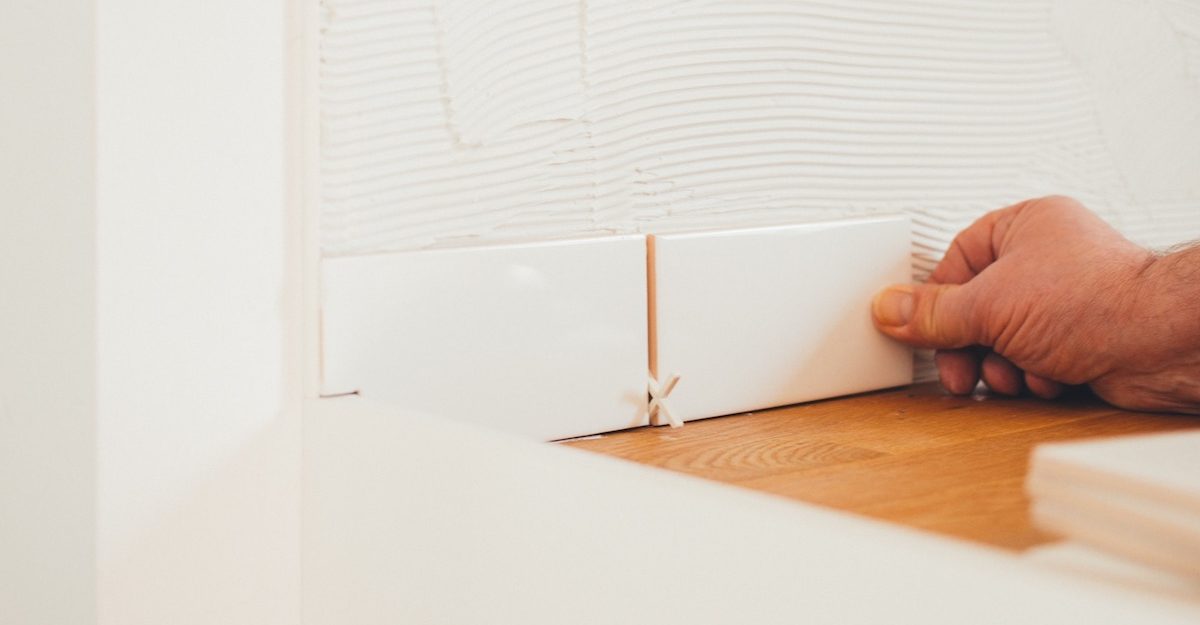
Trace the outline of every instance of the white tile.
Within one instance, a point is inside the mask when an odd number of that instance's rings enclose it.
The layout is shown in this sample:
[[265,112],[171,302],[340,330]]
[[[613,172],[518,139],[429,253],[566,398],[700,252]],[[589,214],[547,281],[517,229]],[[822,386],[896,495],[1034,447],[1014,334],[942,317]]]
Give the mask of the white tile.
[[1183,576],[1177,576],[1161,569],[1145,565],[1078,542],[1067,541],[1042,545],[1022,552],[1019,556],[1027,562],[1043,568],[1060,571],[1077,578],[1082,578],[1116,588],[1135,589],[1144,593],[1168,599],[1189,601],[1195,605],[1200,605],[1200,586],[1193,580]]
[[1030,515],[1037,526],[1052,533],[1062,535],[1086,545],[1179,576],[1200,582],[1200,539],[1197,539],[1196,521],[1179,514],[1161,514],[1162,510],[1135,508],[1109,504],[1102,498],[1093,498],[1081,493],[1045,496],[1034,492]]
[[1200,578],[1200,430],[1039,445],[1035,451],[1025,486],[1033,501],[1032,517],[1040,526],[1096,548],[1196,580]]
[[887,284],[910,281],[910,227],[907,218],[891,217],[728,231],[650,236],[652,271],[652,365],[660,379],[675,373],[682,377],[668,401],[672,411],[685,421],[777,406],[907,384],[912,381],[912,351],[887,339],[873,327],[869,310],[873,294]]
[[323,388],[326,393],[358,391],[365,397],[396,404],[408,410],[474,422],[541,439],[573,437],[646,424],[647,337],[646,252],[644,236],[628,236],[589,240],[328,259],[323,262]]
[[1035,450],[1033,462],[1035,470],[1044,471],[1048,470],[1105,488],[1125,490],[1131,494],[1160,502],[1165,505],[1188,506],[1200,515],[1200,429],[1185,431],[1109,438],[1100,440],[1039,445]]

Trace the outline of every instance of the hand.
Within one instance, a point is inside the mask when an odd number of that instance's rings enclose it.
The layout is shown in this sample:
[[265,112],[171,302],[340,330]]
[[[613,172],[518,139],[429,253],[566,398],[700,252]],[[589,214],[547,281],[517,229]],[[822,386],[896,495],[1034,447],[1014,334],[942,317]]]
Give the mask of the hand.
[[1045,197],[988,213],[957,236],[925,285],[892,285],[876,296],[872,307],[875,324],[887,335],[913,346],[938,349],[936,361],[942,385],[953,394],[969,394],[981,378],[996,394],[1015,395],[1026,389],[1043,399],[1060,395],[1064,385],[1087,384],[1107,402],[1130,409],[1200,412],[1200,249],[1161,258],[1129,241],[1079,203],[1066,197]]

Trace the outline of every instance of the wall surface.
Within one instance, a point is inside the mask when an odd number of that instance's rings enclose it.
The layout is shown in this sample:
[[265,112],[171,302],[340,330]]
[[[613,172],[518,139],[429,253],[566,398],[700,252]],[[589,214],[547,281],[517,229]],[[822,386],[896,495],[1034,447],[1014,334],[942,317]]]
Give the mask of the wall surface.
[[299,364],[295,283],[300,265],[293,240],[299,219],[285,208],[285,9],[284,2],[113,0],[101,3],[98,15],[98,206],[97,210],[98,356],[98,621],[106,625],[163,624],[285,624],[299,621]]
[[1028,197],[1056,193],[1075,195],[1140,242],[1161,246],[1200,236],[1200,5],[1191,0],[1026,0],[964,3],[958,0],[836,3],[821,1],[505,0],[484,5],[470,0],[324,0],[322,55],[322,246],[328,256],[582,235],[805,220],[854,214],[903,211],[915,219],[917,275],[939,257],[954,233],[983,212]]
[[18,625],[70,625],[95,621],[95,438],[95,291],[93,9],[89,0],[42,0],[7,4],[4,19],[0,21],[0,457],[0,623]]

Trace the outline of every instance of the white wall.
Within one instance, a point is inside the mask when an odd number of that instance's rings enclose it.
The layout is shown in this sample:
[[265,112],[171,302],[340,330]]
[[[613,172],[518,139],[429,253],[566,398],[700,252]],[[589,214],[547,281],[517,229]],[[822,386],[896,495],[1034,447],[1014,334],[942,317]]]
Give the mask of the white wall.
[[97,365],[99,622],[107,625],[172,624],[296,623],[299,616],[299,425],[297,280],[300,263],[293,243],[300,223],[285,207],[285,2],[109,0],[100,3],[97,23],[98,51]]
[[53,625],[95,622],[94,494],[95,431],[94,222],[94,122],[92,3],[86,0],[43,0],[9,4],[0,25],[0,458],[0,624]]
[[288,168],[296,141],[284,125],[299,120],[284,102],[292,60],[285,55],[286,33],[302,3],[46,0],[12,5],[0,27],[0,346],[0,622],[7,624],[297,623],[300,610],[300,281],[302,225]]
[[327,256],[510,240],[822,218],[837,215],[901,211],[914,217],[918,270],[929,268],[956,231],[985,210],[1049,192],[1075,195],[1141,242],[1159,245],[1200,237],[1200,7],[1186,0],[1025,0],[964,3],[958,0],[835,3],[810,1],[508,0],[481,5],[471,0],[323,0],[327,15],[323,45],[323,246]]

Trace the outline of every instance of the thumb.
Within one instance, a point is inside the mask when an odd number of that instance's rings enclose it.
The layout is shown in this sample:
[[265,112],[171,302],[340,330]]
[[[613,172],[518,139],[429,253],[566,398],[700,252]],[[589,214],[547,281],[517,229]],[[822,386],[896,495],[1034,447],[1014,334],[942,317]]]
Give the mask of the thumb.
[[944,349],[957,348],[979,343],[979,337],[984,334],[984,318],[976,312],[973,290],[969,283],[965,285],[945,284],[891,285],[876,295],[872,305],[872,315],[879,330],[897,340],[915,347]]

